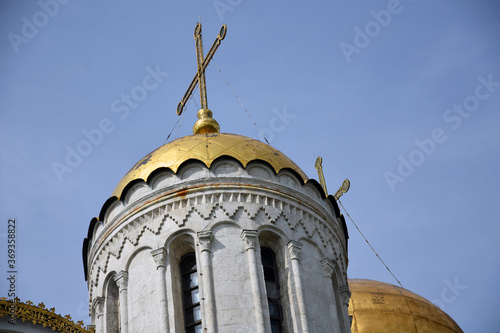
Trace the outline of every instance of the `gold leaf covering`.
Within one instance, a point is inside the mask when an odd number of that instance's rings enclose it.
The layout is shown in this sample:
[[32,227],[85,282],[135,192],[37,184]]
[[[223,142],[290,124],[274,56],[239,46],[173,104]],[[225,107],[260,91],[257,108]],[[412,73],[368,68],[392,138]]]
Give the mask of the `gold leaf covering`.
[[426,299],[401,287],[382,282],[364,279],[349,279],[349,286],[351,293],[348,312],[353,318],[351,329],[353,333],[369,333],[392,332],[419,333],[463,333],[462,329],[456,324],[454,320],[438,307]]
[[270,164],[276,173],[285,168],[291,169],[298,173],[305,182],[308,178],[304,173],[295,163],[282,153],[271,146],[248,137],[233,134],[211,133],[207,133],[183,137],[166,144],[147,155],[135,164],[121,180],[111,195],[120,199],[124,188],[133,180],[140,179],[147,181],[148,176],[157,169],[162,167],[171,169],[175,174],[181,164],[188,160],[192,159],[200,161],[209,167],[216,158],[223,156],[229,156],[234,158],[240,162],[245,167],[250,161],[257,160],[261,160]]

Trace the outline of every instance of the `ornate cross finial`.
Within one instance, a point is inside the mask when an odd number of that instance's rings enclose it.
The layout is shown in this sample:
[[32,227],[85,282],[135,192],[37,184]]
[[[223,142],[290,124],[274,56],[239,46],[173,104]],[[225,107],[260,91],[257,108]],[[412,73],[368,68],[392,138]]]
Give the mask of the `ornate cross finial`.
[[320,184],[322,187],[324,191],[326,196],[328,196],[327,188],[326,187],[326,183],[324,177],[322,166],[322,158],[319,156],[318,156],[315,163],[315,167],[317,171],[319,179]]
[[177,110],[177,115],[181,115],[186,104],[197,84],[199,84],[201,107],[197,114],[198,119],[193,128],[193,134],[216,132],[214,133],[219,133],[219,125],[212,117],[212,113],[208,108],[205,77],[205,70],[221,42],[225,37],[227,29],[226,24],[222,25],[219,33],[211,48],[205,57],[203,55],[202,30],[201,22],[196,25],[194,33],[194,38],[196,42],[197,65],[198,64],[197,72],[184,96],[178,105]]
[[346,178],[343,182],[342,186],[341,186],[335,194],[334,196],[335,200],[339,200],[340,197],[349,190],[350,186],[350,181]]
[[[317,170],[318,175],[320,184],[322,187],[326,195],[328,196],[328,194],[327,190],[322,167],[322,158],[318,156],[315,163],[315,167]],[[335,200],[339,200],[340,197],[349,190],[350,186],[350,181],[347,179],[345,179],[342,185],[335,194],[334,196]]]

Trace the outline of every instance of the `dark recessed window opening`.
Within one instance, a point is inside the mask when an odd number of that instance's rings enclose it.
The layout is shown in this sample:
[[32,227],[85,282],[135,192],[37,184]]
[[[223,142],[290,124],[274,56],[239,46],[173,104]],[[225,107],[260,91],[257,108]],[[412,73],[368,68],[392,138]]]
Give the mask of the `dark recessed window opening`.
[[268,300],[271,329],[271,333],[283,333],[282,323],[283,319],[280,297],[280,290],[278,272],[275,258],[275,254],[271,249],[262,247],[261,250],[261,258],[263,267],[267,298]]
[[198,279],[196,260],[194,252],[185,255],[181,258],[180,267],[182,278],[182,283],[183,305],[184,311],[185,333],[202,333],[200,298]]

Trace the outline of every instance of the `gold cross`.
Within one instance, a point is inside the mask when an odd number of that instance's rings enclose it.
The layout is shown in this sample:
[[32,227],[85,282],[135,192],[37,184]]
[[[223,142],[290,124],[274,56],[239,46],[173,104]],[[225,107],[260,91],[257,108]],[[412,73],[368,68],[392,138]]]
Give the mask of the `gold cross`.
[[[326,196],[328,196],[327,187],[326,189],[326,184],[322,167],[322,157],[318,156],[315,163],[315,167],[317,171],[319,179],[320,184],[322,187],[324,191]],[[334,196],[334,200],[339,200],[340,197],[349,190],[350,186],[350,181],[346,178],[343,182],[342,186],[338,189]]]
[[335,194],[334,196],[335,200],[339,200],[340,197],[349,190],[350,186],[350,181],[346,178],[341,186]]
[[328,196],[326,185],[322,168],[322,158],[319,156],[318,156],[315,163],[315,167],[317,171],[320,183],[324,191],[326,196]]
[[177,115],[181,115],[185,105],[190,97],[195,87],[199,83],[200,96],[201,102],[201,110],[205,109],[208,110],[208,107],[205,78],[205,70],[217,49],[226,34],[227,26],[223,24],[217,37],[211,48],[205,58],[203,55],[202,30],[201,23],[198,23],[194,31],[194,38],[196,41],[196,49],[198,69],[196,74],[183,98],[178,105],[177,110]]

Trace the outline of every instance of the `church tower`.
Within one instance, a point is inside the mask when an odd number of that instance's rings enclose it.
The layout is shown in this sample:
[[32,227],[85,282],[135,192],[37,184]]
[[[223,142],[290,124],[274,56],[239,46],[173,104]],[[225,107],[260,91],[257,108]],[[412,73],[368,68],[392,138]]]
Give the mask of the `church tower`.
[[177,109],[181,112],[195,85],[199,83],[202,105],[192,135],[169,142],[150,153],[134,165],[118,184],[111,196],[104,204],[98,217],[91,220],[87,237],[83,244],[84,273],[88,283],[90,313],[96,332],[148,333],[155,332],[208,332],[262,333],[351,332],[348,314],[349,292],[347,277],[347,231],[345,223],[333,196],[327,196],[318,181],[308,178],[296,164],[282,153],[269,145],[244,136],[219,133],[219,127],[207,105],[204,70],[225,35],[226,27],[222,28],[211,50],[203,57],[201,41],[201,25],[197,24],[195,32],[198,60],[197,75]]

